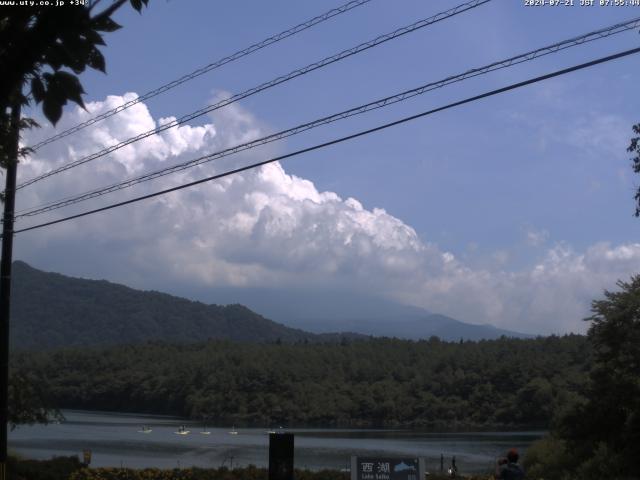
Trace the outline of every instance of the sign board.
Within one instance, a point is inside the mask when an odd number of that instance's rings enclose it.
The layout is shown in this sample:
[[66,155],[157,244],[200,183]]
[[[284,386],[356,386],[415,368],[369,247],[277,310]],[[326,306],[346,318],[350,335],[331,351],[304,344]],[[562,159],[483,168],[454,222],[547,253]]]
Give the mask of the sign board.
[[423,480],[425,471],[424,459],[416,457],[359,457],[353,456],[351,459],[351,480]]

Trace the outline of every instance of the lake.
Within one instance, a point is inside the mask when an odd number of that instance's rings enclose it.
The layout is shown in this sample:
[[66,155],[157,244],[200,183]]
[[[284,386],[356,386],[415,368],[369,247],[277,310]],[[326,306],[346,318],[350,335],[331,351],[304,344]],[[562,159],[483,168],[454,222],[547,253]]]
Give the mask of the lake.
[[[172,417],[79,411],[63,411],[66,420],[60,424],[23,426],[9,433],[9,450],[30,458],[47,459],[53,456],[81,454],[83,448],[92,450],[92,466],[120,466],[133,468],[152,467],[168,468],[196,466],[200,467],[239,466],[253,465],[268,466],[268,429],[239,428],[236,434],[230,434],[231,427],[221,428],[208,425],[209,434],[202,434],[205,425]],[[476,473],[488,471],[494,466],[496,458],[513,446],[523,454],[531,443],[542,436],[545,432],[518,432],[438,433],[397,429],[310,429],[297,428],[281,430],[295,435],[295,468],[321,469],[326,468],[339,469],[348,468],[351,455],[372,456],[404,455],[426,457],[427,472],[439,470],[440,455],[445,454],[445,469],[455,455],[460,473]],[[182,424],[191,432],[186,435],[176,434]],[[143,427],[150,429],[149,433],[143,433]]]

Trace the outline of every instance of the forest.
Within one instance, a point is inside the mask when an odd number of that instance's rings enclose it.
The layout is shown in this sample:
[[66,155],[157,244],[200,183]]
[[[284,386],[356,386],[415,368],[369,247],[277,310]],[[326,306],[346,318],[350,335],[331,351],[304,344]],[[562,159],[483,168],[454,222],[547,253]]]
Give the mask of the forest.
[[502,339],[473,342],[443,342],[436,337],[418,342],[385,338],[341,343],[255,344],[215,341],[186,345],[176,345],[159,342],[136,345],[15,354],[11,364],[16,366],[12,375],[40,386],[51,404],[59,408],[69,408],[178,415],[207,421],[211,424],[310,426],[397,426],[443,430],[547,428],[556,410],[579,400],[590,370],[591,347],[584,336],[570,335],[530,339]]
[[587,336],[572,335],[519,339],[503,337],[497,340],[444,342],[436,337],[419,341],[379,338],[351,341],[345,338],[339,343],[281,342],[253,344],[216,340],[195,344],[171,344],[159,342],[125,346],[14,353],[11,363],[10,399],[16,423],[40,422],[50,418],[50,407],[93,409],[178,415],[206,421],[210,426],[242,425],[269,426],[399,426],[418,429],[449,430],[516,429],[545,428],[549,433],[527,450],[523,463],[530,477],[551,480],[640,479],[640,275],[618,282],[615,291],[604,291],[604,298],[593,301]]

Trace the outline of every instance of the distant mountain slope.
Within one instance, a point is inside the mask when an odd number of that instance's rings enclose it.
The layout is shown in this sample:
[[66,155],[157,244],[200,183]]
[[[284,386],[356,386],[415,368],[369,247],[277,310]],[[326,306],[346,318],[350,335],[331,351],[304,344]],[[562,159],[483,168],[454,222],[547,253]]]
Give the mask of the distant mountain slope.
[[331,319],[355,319],[384,318],[391,320],[401,317],[412,317],[429,315],[431,312],[418,307],[404,305],[388,299],[365,293],[359,293],[349,290],[325,288],[317,289],[291,288],[218,287],[194,292],[198,297],[212,303],[240,303],[268,317],[289,325],[301,320],[306,322],[311,319],[327,320],[335,324]]
[[[224,339],[247,342],[338,342],[344,339],[361,339],[371,335],[403,338],[416,340],[436,336],[448,341],[494,339],[503,335],[511,337],[527,337],[519,333],[501,330],[489,325],[472,325],[415,307],[406,306],[375,297],[333,292],[313,296],[307,292],[259,289],[237,290],[215,289],[216,301],[237,303],[224,306],[207,304],[154,291],[142,291],[106,281],[86,280],[38,270],[21,261],[15,261],[12,291],[11,345],[13,349],[30,350],[68,346],[112,345],[160,340],[169,342],[190,343],[210,339]],[[282,324],[268,319],[241,304],[247,304]]]
[[335,335],[319,336],[273,322],[241,305],[208,305],[154,291],[141,291],[109,282],[72,278],[60,274],[44,272],[31,267],[24,262],[16,261],[13,267],[11,341],[12,349],[38,349],[68,346],[107,345],[163,340],[173,342],[195,342],[210,338],[257,342],[318,340],[337,341],[340,337]]
[[479,325],[467,323],[417,307],[400,304],[391,300],[364,294],[334,290],[313,291],[297,289],[237,288],[227,287],[201,293],[200,297],[219,303],[232,302],[240,303],[266,316],[293,328],[297,328],[316,333],[348,331],[366,335],[394,337],[409,339],[427,339],[434,335],[448,341],[467,340],[494,339],[504,336],[522,338],[530,338],[534,336],[496,328],[490,325]]
[[461,339],[474,341],[496,339],[502,336],[517,338],[533,338],[534,336],[497,328],[491,325],[478,325],[465,323],[444,315],[425,312],[421,315],[401,316],[394,317],[392,322],[388,317],[339,319],[333,320],[311,318],[296,322],[296,327],[316,333],[320,333],[340,329],[357,333],[381,337],[381,336],[415,340],[422,339],[427,339],[432,336],[436,336],[443,340],[450,341],[456,341]]

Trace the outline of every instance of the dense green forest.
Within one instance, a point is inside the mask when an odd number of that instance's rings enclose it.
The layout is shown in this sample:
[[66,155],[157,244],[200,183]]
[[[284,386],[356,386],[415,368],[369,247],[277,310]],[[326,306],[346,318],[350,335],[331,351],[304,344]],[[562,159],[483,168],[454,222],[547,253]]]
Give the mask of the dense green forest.
[[415,342],[392,339],[378,339],[338,344],[252,344],[217,341],[188,345],[156,343],[95,349],[75,349],[16,355],[12,362],[34,382],[45,385],[56,407],[171,414],[235,425],[299,425],[406,426],[445,429],[547,427],[557,406],[570,404],[579,394],[587,378],[591,353],[585,337],[573,335],[532,339],[503,339],[477,342],[443,342],[437,339]]
[[605,291],[604,298],[593,301],[587,340],[591,346],[591,367],[587,382],[579,400],[565,405],[557,412],[549,435],[534,444],[527,452],[527,469],[532,478],[544,478],[548,480],[600,480],[606,478],[621,480],[638,480],[640,476],[640,275],[636,275],[628,282],[618,281],[616,291]]

